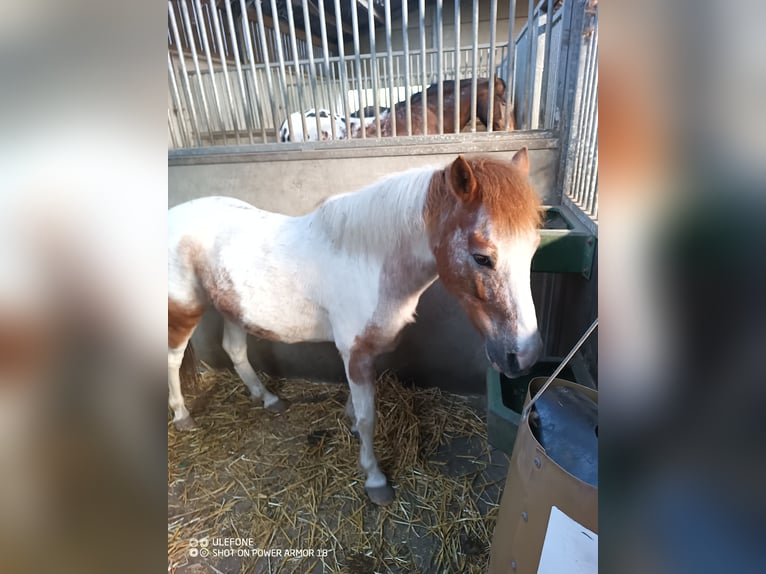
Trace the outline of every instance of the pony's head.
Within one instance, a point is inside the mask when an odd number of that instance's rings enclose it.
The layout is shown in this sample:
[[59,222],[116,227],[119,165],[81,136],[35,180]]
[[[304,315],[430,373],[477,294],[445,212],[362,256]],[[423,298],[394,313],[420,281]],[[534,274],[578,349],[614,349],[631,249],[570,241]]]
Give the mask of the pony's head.
[[[507,111],[505,103],[506,95],[506,83],[495,74],[494,79],[493,109],[492,126],[493,131],[501,131],[505,130],[505,115]],[[489,80],[484,80],[481,85],[480,92],[477,101],[477,115],[485,125],[489,125],[488,121],[489,109]],[[509,123],[509,128],[513,129],[512,119]]]
[[431,249],[435,257],[438,273],[446,289],[457,298],[475,326],[485,338],[487,356],[496,369],[511,377],[521,375],[538,360],[542,347],[530,285],[531,260],[539,243],[540,203],[528,180],[529,167],[527,149],[523,148],[508,162],[486,159],[466,159],[460,156],[449,166],[433,175],[429,190],[425,214]]

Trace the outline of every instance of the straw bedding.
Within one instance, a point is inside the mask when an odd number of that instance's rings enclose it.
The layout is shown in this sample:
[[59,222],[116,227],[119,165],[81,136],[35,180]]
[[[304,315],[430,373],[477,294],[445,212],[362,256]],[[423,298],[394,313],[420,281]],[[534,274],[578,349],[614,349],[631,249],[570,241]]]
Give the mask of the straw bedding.
[[[343,408],[348,392],[346,385],[295,380],[270,380],[264,377],[267,386],[292,403],[286,412],[276,415],[254,404],[237,375],[224,370],[209,370],[202,375],[198,388],[184,391],[199,430],[181,434],[168,424],[168,571],[180,573],[215,572],[294,573],[333,572],[356,574],[379,572],[485,572],[507,459],[498,451],[488,452],[485,426],[477,401],[431,389],[409,388],[387,374],[377,382],[377,423],[375,446],[381,468],[393,482],[397,497],[388,507],[375,507],[365,495],[363,474],[358,468],[359,444],[349,431]],[[235,556],[217,557],[189,556],[191,538],[253,538],[251,549],[302,549],[304,556],[260,557]]]

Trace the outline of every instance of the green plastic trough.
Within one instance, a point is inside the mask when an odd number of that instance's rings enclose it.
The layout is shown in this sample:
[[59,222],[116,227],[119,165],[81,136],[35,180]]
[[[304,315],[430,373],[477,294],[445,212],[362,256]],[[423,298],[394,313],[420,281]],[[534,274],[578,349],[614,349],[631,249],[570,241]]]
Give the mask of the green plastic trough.
[[545,224],[541,232],[541,242],[532,262],[532,271],[545,272],[580,273],[586,278],[590,277],[596,245],[596,239],[574,215],[566,208],[562,206],[546,206]]

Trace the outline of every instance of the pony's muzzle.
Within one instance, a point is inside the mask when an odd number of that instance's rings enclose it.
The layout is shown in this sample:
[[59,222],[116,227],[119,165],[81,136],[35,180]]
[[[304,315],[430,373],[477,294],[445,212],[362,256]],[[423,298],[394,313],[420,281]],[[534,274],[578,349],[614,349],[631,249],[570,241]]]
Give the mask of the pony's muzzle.
[[522,376],[535,364],[541,355],[543,344],[539,334],[536,330],[535,333],[514,344],[508,352],[509,347],[498,341],[488,341],[486,347],[486,353],[494,368],[510,378]]

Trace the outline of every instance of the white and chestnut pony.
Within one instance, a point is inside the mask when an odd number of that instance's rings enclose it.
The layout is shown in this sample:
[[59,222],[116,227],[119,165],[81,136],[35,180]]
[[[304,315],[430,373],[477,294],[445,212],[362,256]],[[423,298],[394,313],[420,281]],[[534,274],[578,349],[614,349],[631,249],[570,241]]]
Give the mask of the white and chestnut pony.
[[247,360],[246,333],[279,342],[333,341],[343,359],[351,393],[345,409],[360,440],[360,464],[366,475],[365,490],[375,504],[388,504],[395,492],[379,468],[373,448],[375,357],[393,348],[403,327],[412,321],[420,295],[439,277],[448,291],[457,298],[485,340],[487,356],[495,368],[509,376],[517,376],[537,361],[541,348],[530,284],[530,263],[539,241],[540,203],[528,180],[528,155],[525,147],[509,161],[458,158],[445,168],[421,168],[389,176],[357,192],[331,197],[306,216],[292,217],[263,211],[236,199],[215,197],[194,200],[169,210],[168,345],[169,402],[178,430],[195,427],[181,395],[179,370],[187,344],[206,307],[211,305],[224,315],[223,347],[255,399],[263,400],[266,409],[282,411],[288,403],[266,389]]

